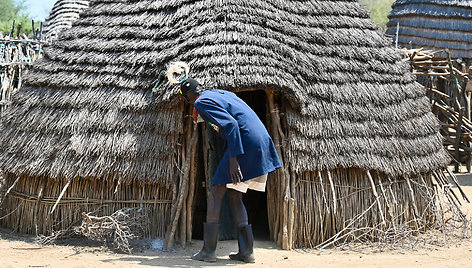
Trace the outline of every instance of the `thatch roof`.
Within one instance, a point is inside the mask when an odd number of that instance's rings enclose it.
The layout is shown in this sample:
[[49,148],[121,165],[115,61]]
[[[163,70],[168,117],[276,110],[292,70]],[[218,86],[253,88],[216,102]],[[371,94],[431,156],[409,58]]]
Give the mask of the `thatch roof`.
[[392,10],[388,16],[390,20],[387,24],[388,27],[387,34],[396,35],[397,25],[399,25],[398,41],[400,46],[405,47],[410,47],[410,42],[412,47],[422,47],[430,49],[450,49],[452,57],[472,58],[472,0],[396,0],[392,6]]
[[182,130],[182,100],[176,96],[175,87],[163,87],[153,105],[148,105],[157,74],[169,61],[182,60],[190,63],[194,77],[202,81],[206,88],[236,89],[241,88],[272,89],[283,93],[294,107],[287,112],[289,160],[285,162],[298,172],[339,167],[357,167],[376,170],[392,175],[403,175],[415,172],[426,172],[441,167],[449,161],[442,147],[442,139],[438,132],[438,124],[423,90],[415,85],[415,78],[401,61],[399,52],[391,47],[391,41],[378,32],[367,11],[355,1],[248,1],[244,0],[212,1],[175,0],[169,1],[127,1],[97,0],[90,3],[91,7],[81,14],[80,19],[47,50],[45,58],[27,74],[24,87],[14,96],[13,105],[4,116],[0,138],[3,153],[0,157],[0,165],[7,172],[55,177],[85,177],[154,180],[171,180],[174,176],[175,152],[180,151],[178,139]]
[[89,7],[89,0],[57,0],[52,9],[48,17],[46,18],[44,26],[44,32],[48,38],[56,38],[59,32],[72,27],[72,23],[79,18],[79,14],[85,9]]

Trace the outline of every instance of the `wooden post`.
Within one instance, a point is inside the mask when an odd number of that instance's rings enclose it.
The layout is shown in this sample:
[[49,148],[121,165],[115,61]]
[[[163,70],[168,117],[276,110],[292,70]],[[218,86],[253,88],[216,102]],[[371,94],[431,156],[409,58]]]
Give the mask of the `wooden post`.
[[208,183],[210,175],[209,174],[209,167],[208,163],[209,159],[208,152],[209,147],[208,144],[208,138],[206,134],[206,126],[205,126],[201,128],[203,148],[203,163],[204,167],[205,179],[204,183],[205,183],[206,196],[208,199],[209,193],[209,187]]
[[20,179],[20,176],[18,176],[16,180],[13,183],[8,189],[4,195],[3,195],[1,200],[0,201],[0,205],[2,204],[11,190],[13,189]]
[[[472,75],[472,66],[470,66],[468,71],[468,75],[469,79],[466,79],[466,89],[465,87],[464,91],[466,95],[466,99],[465,103],[467,108],[467,118],[470,122],[471,120],[471,101],[472,93],[467,89],[472,89],[472,79],[471,81]],[[468,156],[469,156],[466,164],[467,168],[467,172],[470,173],[472,169],[472,152],[468,152]],[[471,141],[467,141],[467,146],[471,146]]]
[[36,213],[34,213],[34,219],[35,235],[37,236],[39,235],[38,224],[38,213],[40,206],[43,193],[43,191],[47,185],[47,178],[41,177],[41,180],[43,180],[39,190],[37,199],[36,200],[35,209]]
[[[184,247],[186,246],[187,236],[186,232],[187,230],[187,198],[189,189],[188,188],[188,183],[189,185],[188,181],[185,186],[184,193],[182,197],[183,202],[182,203],[181,213],[180,217],[179,240],[181,246]],[[190,172],[186,174],[187,178],[183,178],[186,180],[190,180]],[[191,166],[192,164],[189,159],[190,165]]]
[[406,177],[406,181],[409,189],[410,195],[410,196],[412,203],[414,211],[415,221],[415,225],[417,226],[417,230],[418,232],[420,228],[419,215],[420,215],[417,207],[416,204],[414,191],[413,191],[409,177]]
[[[453,91],[456,98],[456,104],[459,114],[459,116],[456,128],[455,151],[455,172],[458,174],[460,165],[460,149],[462,134],[462,125],[464,110],[462,106],[462,94],[459,87],[458,83],[456,83],[456,78],[454,74],[454,69],[450,55],[448,49],[446,49],[449,71],[449,77],[455,85],[451,86],[456,90]],[[450,82],[449,85],[451,87]]]
[[[293,238],[290,236],[293,235],[293,228],[295,213],[294,214],[295,205],[289,205],[289,200],[292,199],[291,194],[291,182],[290,175],[288,171],[288,167],[284,165],[284,153],[282,149],[285,137],[281,126],[279,112],[274,100],[274,91],[266,90],[271,121],[271,130],[277,152],[279,156],[282,165],[281,169],[277,171],[280,182],[280,189],[281,209],[282,215],[277,216],[282,219],[281,221],[282,225],[279,231],[277,242],[283,249],[288,250],[293,248]],[[294,218],[289,218],[291,214]]]
[[[192,238],[192,226],[193,210],[193,206],[195,191],[195,182],[196,168],[195,161],[196,149],[197,141],[195,140],[191,145],[191,153],[190,158],[191,156],[190,163],[191,163],[190,170],[190,181],[189,192],[187,202],[187,221],[186,226],[187,230],[186,232],[187,236],[186,241],[190,242]],[[195,123],[193,127],[193,132],[197,134],[197,126]]]
[[65,192],[70,184],[71,180],[72,179],[69,179],[61,192],[53,207],[49,213],[50,214],[52,214],[55,210],[60,201],[65,193]]
[[382,220],[382,224],[385,228],[386,224],[386,221],[382,210],[382,206],[381,205],[379,196],[376,190],[375,182],[374,181],[371,175],[369,170],[367,170],[367,175],[371,184],[372,190],[377,202],[379,211]]
[[[185,161],[182,161],[183,166],[180,178],[181,178],[179,193],[176,201],[175,212],[173,218],[171,216],[171,222],[167,230],[165,238],[164,245],[165,250],[169,250],[173,247],[174,243],[174,236],[177,229],[183,204],[186,200],[185,199],[185,195],[189,178],[190,162],[191,149],[196,146],[197,138],[197,132],[192,130],[192,119],[189,117],[186,129],[187,133],[186,138],[187,143],[185,147],[185,153],[186,157]],[[185,224],[187,220],[181,220],[181,224]],[[186,230],[185,228],[181,228],[180,231]]]
[[335,188],[330,171],[328,169],[327,171],[328,177],[331,187],[333,198],[333,211],[334,215],[336,215],[337,209],[337,201]]
[[320,185],[321,187],[323,200],[327,210],[327,213],[330,214],[330,210],[327,202],[326,195],[324,188],[323,181],[322,177],[321,170],[318,170],[318,177],[320,181]]

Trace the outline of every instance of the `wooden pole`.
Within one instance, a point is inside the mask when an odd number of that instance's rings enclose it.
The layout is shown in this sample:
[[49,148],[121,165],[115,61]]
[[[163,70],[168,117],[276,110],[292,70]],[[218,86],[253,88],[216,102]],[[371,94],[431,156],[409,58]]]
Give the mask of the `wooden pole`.
[[320,184],[322,192],[323,200],[327,210],[327,213],[330,214],[329,206],[328,205],[325,192],[324,189],[323,181],[321,172],[322,171],[318,170],[318,175],[320,182]]
[[457,177],[450,171],[448,167],[446,167],[446,170],[449,175],[453,181],[456,186],[459,190],[464,200],[466,200],[466,202],[470,203],[470,202],[466,194],[465,193],[457,180]]
[[[378,182],[383,196],[386,204],[388,208],[388,212],[390,216],[391,221],[395,220],[394,219],[393,211],[389,201],[387,198],[386,190],[384,188],[382,184],[382,182],[380,176],[377,176]],[[396,232],[396,226],[397,225],[393,224],[393,227]]]
[[[188,186],[188,182],[185,186],[184,194],[182,198],[183,201],[182,204],[180,219],[179,238],[180,245],[183,247],[186,247],[187,236],[186,231],[187,233],[187,204],[188,190],[189,192]],[[189,181],[190,179],[190,171],[188,175]],[[193,164],[189,161],[190,162],[190,166]]]
[[411,198],[414,211],[415,221],[416,226],[418,231],[420,227],[419,219],[418,218],[420,214],[419,213],[417,206],[416,207],[415,195],[413,191],[409,177],[406,177],[406,181],[409,189],[410,194],[410,198]]
[[197,132],[193,131],[191,134],[191,138],[189,140],[190,133],[192,129],[191,127],[192,121],[190,117],[186,128],[187,130],[187,141],[189,141],[190,146],[186,146],[186,153],[187,157],[184,164],[181,175],[181,183],[178,196],[176,202],[177,202],[176,207],[175,215],[173,219],[171,217],[171,223],[167,231],[165,238],[164,246],[165,250],[169,250],[173,247],[174,243],[174,236],[176,231],[180,216],[184,201],[189,176],[190,164],[190,151],[192,147],[193,149],[193,144],[197,142]]
[[[196,168],[195,161],[197,140],[196,140],[191,143],[191,153],[190,157],[191,157],[190,161],[191,165],[190,170],[190,181],[189,192],[187,202],[187,221],[186,225],[187,229],[186,233],[187,235],[186,241],[190,242],[192,238],[192,227],[193,209],[193,205],[195,193],[195,182]],[[197,124],[194,124],[193,129],[193,133],[198,133],[197,126]]]
[[[459,157],[460,150],[462,131],[463,112],[464,112],[461,101],[462,97],[462,95],[459,88],[458,87],[458,83],[455,83],[457,78],[454,75],[454,70],[448,48],[445,51],[447,55],[448,64],[449,72],[449,78],[454,84],[452,87],[454,87],[455,91],[454,91],[456,99],[456,103],[459,114],[456,130],[455,152],[455,156],[456,160],[454,166],[455,164],[455,172],[457,173],[459,172],[460,162],[460,155]],[[449,84],[450,88],[452,86]]]
[[282,224],[281,228],[279,228],[280,232],[278,236],[277,243],[283,249],[288,250],[293,248],[293,238],[289,236],[293,234],[293,227],[294,219],[290,219],[290,215],[296,216],[294,212],[295,207],[294,205],[290,206],[289,201],[291,198],[291,182],[290,175],[287,168],[284,164],[284,156],[281,143],[283,143],[285,136],[282,130],[278,108],[275,102],[275,97],[273,91],[267,90],[266,92],[268,100],[270,115],[272,123],[271,126],[272,134],[276,148],[278,154],[282,165],[281,169],[277,173],[279,177],[281,187],[280,188],[281,206],[282,210],[280,215]]
[[55,210],[60,201],[65,193],[65,192],[69,186],[71,181],[73,180],[69,179],[61,192],[58,198],[53,207],[49,213],[50,214],[52,214]]
[[210,194],[209,190],[209,186],[208,182],[210,181],[209,166],[208,162],[209,160],[209,154],[208,150],[209,150],[207,133],[206,132],[206,126],[205,126],[201,128],[203,149],[203,162],[205,177],[205,181],[204,181],[206,193],[206,197],[208,198]]
[[1,201],[0,199],[0,206],[6,198],[9,193],[14,187],[18,182],[20,180],[20,176],[18,176],[16,180],[14,182],[8,189],[4,195],[3,196]]
[[331,187],[333,198],[333,211],[334,215],[336,214],[337,210],[337,201],[335,187],[332,179],[331,174],[329,170],[327,170],[328,177]]
[[367,170],[367,175],[371,184],[372,190],[377,202],[379,211],[382,221],[382,225],[386,226],[386,221],[383,212],[382,207],[381,205],[379,196],[376,190],[376,187],[373,179],[371,175],[369,170]]

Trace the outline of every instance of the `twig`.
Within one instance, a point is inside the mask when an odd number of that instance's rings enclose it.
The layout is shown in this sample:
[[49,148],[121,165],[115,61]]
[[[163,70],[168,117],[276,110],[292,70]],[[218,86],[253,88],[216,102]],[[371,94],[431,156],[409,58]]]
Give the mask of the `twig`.
[[418,219],[419,213],[417,208],[415,199],[413,190],[411,186],[411,183],[409,177],[406,177],[406,181],[409,189],[410,195],[412,202],[415,216],[415,220],[417,227],[418,231],[419,230],[420,224]]
[[70,184],[70,182],[73,180],[71,179],[69,180],[68,180],[66,184],[60,194],[56,202],[49,213],[50,214],[52,214],[56,208],[63,196],[65,192]]
[[376,190],[376,187],[372,177],[369,170],[367,170],[367,175],[371,184],[372,190],[374,195],[376,199],[377,205],[378,203],[379,212],[381,216],[382,220],[382,223],[385,227],[386,225],[386,223],[382,208],[378,194]]
[[318,176],[320,180],[320,184],[322,192],[324,204],[325,204],[327,211],[328,214],[330,214],[330,210],[327,202],[325,193],[323,183],[322,175],[320,170],[318,170]]
[[3,197],[3,198],[0,203],[0,206],[6,198],[7,196],[14,187],[18,182],[20,178],[20,176],[18,176],[16,180],[14,182],[8,189]]
[[450,176],[456,186],[459,190],[464,200],[466,200],[469,204],[470,202],[467,196],[460,185],[457,180],[457,177],[450,171],[448,167],[446,167],[446,170]]
[[337,206],[336,202],[337,204],[336,194],[333,181],[331,175],[330,171],[328,169],[327,171],[328,177],[331,187],[333,198],[333,213],[336,214],[337,210]]

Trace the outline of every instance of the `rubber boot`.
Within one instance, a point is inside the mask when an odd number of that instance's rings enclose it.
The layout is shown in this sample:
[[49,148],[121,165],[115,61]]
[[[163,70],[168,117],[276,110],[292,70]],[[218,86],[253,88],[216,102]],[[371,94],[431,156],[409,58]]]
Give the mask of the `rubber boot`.
[[254,263],[255,259],[253,249],[253,245],[254,241],[252,229],[251,225],[243,225],[238,228],[238,244],[239,252],[236,254],[231,254],[229,255],[230,259],[235,260],[236,260],[248,263]]
[[216,254],[215,256],[216,247],[218,239],[219,228],[219,224],[215,223],[204,223],[204,236],[203,240],[204,242],[203,247],[200,252],[192,256],[192,259],[201,261],[210,262],[215,262],[216,260]]

